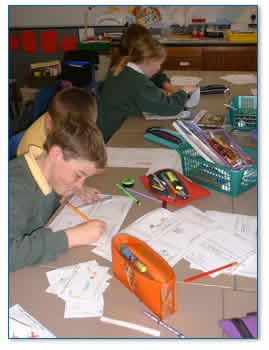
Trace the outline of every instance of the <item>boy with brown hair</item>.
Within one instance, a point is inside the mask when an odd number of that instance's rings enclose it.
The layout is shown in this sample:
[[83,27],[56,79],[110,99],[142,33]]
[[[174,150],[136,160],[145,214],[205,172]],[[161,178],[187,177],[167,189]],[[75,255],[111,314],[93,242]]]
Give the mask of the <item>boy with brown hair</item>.
[[[95,97],[88,91],[84,89],[76,87],[67,87],[59,91],[53,98],[48,106],[48,110],[33,123],[25,132],[19,144],[17,152],[17,156],[20,156],[29,151],[29,145],[34,145],[42,148],[46,140],[48,134],[53,127],[58,128],[62,127],[71,118],[75,121],[94,122],[95,124],[97,117],[97,106]],[[99,198],[99,191],[96,189],[85,185],[82,189],[78,189],[77,194],[80,198],[86,202],[89,200],[94,200]]]
[[45,226],[58,206],[61,196],[66,197],[70,196],[83,186],[85,179],[98,173],[98,169],[104,169],[107,160],[104,142],[101,134],[94,123],[82,121],[71,117],[60,128],[53,128],[48,135],[43,149],[36,146],[30,146],[28,153],[9,162],[9,258],[10,270],[14,271],[25,266],[49,262],[56,259],[57,254],[64,252],[69,248],[94,243],[106,230],[106,224],[100,220],[93,220],[59,232],[54,232]]

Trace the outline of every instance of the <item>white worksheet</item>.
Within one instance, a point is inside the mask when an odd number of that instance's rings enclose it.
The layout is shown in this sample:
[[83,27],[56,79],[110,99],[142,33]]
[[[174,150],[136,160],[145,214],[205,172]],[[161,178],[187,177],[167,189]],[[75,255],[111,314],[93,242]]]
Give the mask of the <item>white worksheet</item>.
[[[103,220],[107,225],[107,231],[101,236],[97,242],[93,243],[93,245],[102,245],[106,240],[110,241],[115,234],[119,231],[120,227],[133,203],[131,199],[126,196],[119,196],[115,195],[109,200],[101,202],[97,201],[96,203],[89,203],[88,205],[82,206],[78,209],[91,220],[96,219]],[[85,222],[78,214],[73,211],[67,206],[65,206],[48,226],[54,231],[59,231],[79,224]]]
[[22,308],[18,303],[9,309],[9,337],[12,338],[55,338],[57,337],[46,328],[36,319]]
[[169,168],[173,169],[182,173],[181,159],[177,151],[168,149],[160,148],[121,148],[107,147],[108,166],[111,167],[139,168],[145,168],[150,170],[145,174],[149,174],[161,169]]
[[173,267],[183,256],[186,251],[192,246],[194,242],[202,236],[207,234],[211,225],[213,228],[215,221],[197,209],[191,206],[187,206],[172,213],[165,209],[156,209],[145,215],[127,227],[123,229],[123,232],[131,235],[143,240],[169,263],[169,265]]
[[243,277],[253,278],[257,279],[257,253],[254,253],[245,261],[236,268],[235,269],[233,272],[234,275],[245,276]]
[[104,302],[103,293],[109,285],[109,281],[112,276],[108,273],[109,267],[100,265],[94,260],[57,269],[47,272],[47,277],[49,282],[49,286],[46,290],[46,292],[56,295],[65,301],[65,307],[64,318],[95,317],[99,317],[103,315]]
[[257,217],[255,216],[251,216],[233,213],[229,213],[218,211],[206,211],[206,215],[207,214],[213,218],[227,230],[232,231],[234,231],[244,235],[246,239],[257,241]]
[[[236,232],[225,230],[220,226],[212,231],[207,236],[203,237],[193,245],[189,251],[184,256],[184,258],[191,263],[191,267],[203,269],[203,271],[207,271],[235,262],[239,263],[243,262],[254,253],[256,249],[255,242],[252,242],[245,238],[244,234],[240,234]],[[223,274],[224,271],[218,272]],[[219,273],[213,275],[215,276]]]
[[[250,216],[233,213],[229,213],[217,211],[207,211],[206,213],[217,220],[226,230],[238,232],[242,236],[247,240],[251,241],[253,246],[257,246],[257,216]],[[247,277],[252,278],[257,278],[257,253],[255,252],[237,267],[233,270],[233,274]]]

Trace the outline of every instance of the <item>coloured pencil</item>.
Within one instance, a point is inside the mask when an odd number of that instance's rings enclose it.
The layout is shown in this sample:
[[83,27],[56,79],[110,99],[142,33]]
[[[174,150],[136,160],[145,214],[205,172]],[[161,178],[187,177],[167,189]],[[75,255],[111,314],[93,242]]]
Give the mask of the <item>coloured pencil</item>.
[[141,196],[151,200],[158,201],[160,201],[160,199],[154,197],[140,192],[136,191],[132,189],[128,188],[128,191]]
[[69,203],[67,203],[67,206],[82,218],[87,222],[88,222],[92,221],[85,215],[80,211],[72,205]]
[[209,275],[214,273],[237,265],[237,262],[233,262],[233,263],[228,264],[224,266],[211,270],[200,274],[186,279],[182,282],[187,283],[188,283],[197,279],[208,276]]
[[117,187],[131,199],[138,205],[141,205],[141,202],[138,200],[128,192],[125,188],[118,184],[115,184],[116,186]]

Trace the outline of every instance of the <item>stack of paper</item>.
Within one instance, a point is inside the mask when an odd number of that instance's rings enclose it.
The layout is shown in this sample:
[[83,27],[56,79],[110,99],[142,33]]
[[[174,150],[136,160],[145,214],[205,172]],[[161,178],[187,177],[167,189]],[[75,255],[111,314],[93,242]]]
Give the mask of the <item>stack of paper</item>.
[[[227,213],[216,211],[207,211],[206,213],[212,217],[213,217],[223,226],[228,230],[234,231],[249,241],[250,241],[253,247],[257,247],[257,217],[238,214]],[[256,250],[232,272],[233,274],[253,278],[257,278],[257,255]]]
[[65,309],[64,318],[95,317],[99,317],[103,315],[104,302],[103,293],[109,285],[108,281],[112,276],[108,273],[109,267],[101,266],[94,260],[87,262],[61,268],[47,272],[47,277],[50,285],[47,289],[46,292],[54,294],[61,298],[65,301]]
[[[255,267],[253,267],[254,258],[257,246],[256,239],[256,226],[257,218],[244,216],[238,214],[234,214],[214,212],[204,213],[198,209],[192,206],[187,206],[172,213],[168,210],[162,208],[151,211],[121,231],[143,240],[168,262],[173,267],[180,259],[184,258],[190,262],[192,268],[197,268],[204,271],[208,271],[228,264],[234,262],[238,262],[238,267],[233,273],[256,278]],[[231,271],[224,270],[211,277],[213,277],[220,273],[226,273]]]
[[55,338],[57,337],[53,334],[40,323],[31,315],[24,310],[20,305],[16,304],[9,309],[9,338]]

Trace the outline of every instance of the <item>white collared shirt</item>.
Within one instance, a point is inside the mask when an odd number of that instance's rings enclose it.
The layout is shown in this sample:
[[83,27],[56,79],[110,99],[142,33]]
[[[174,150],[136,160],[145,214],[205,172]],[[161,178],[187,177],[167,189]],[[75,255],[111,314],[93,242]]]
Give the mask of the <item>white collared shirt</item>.
[[135,63],[129,62],[128,62],[126,66],[127,66],[132,69],[144,75],[144,73]]

